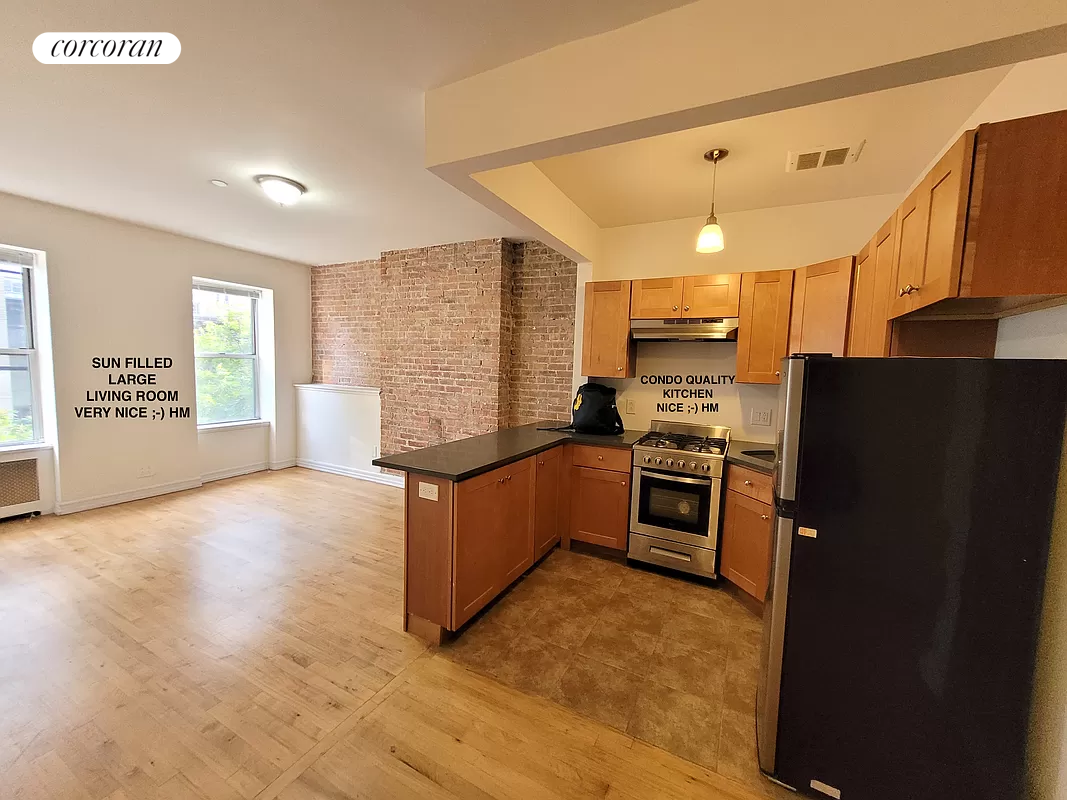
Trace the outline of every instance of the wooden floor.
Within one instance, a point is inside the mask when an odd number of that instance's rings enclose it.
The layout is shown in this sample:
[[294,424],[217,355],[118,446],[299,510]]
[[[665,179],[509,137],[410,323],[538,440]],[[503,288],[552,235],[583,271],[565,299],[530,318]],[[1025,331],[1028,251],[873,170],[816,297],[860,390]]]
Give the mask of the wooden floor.
[[154,798],[474,798],[752,798],[749,789],[544,699],[534,698],[470,671],[400,631],[402,565],[401,492],[384,486],[297,469],[215,483],[202,489],[86,513],[0,524],[0,798],[147,800]]

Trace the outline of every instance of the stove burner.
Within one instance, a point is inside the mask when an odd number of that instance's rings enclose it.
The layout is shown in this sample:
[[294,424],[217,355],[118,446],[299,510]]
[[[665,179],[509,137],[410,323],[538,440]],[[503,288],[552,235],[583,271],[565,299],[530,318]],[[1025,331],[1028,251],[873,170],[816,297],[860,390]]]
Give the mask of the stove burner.
[[682,434],[651,432],[640,440],[637,444],[663,449],[681,450],[705,454],[720,455],[724,453],[726,448],[726,439],[704,437]]

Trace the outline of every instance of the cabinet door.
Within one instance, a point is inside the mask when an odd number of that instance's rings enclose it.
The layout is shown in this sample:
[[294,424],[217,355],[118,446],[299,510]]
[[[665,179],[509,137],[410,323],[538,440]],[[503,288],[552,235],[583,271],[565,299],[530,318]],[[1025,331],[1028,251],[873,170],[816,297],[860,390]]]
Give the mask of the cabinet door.
[[861,357],[866,355],[868,339],[871,322],[874,293],[875,275],[873,254],[874,250],[874,240],[865,244],[856,258],[853,277],[852,299],[848,331],[848,340],[846,354],[851,357]]
[[499,551],[501,576],[499,585],[501,590],[509,585],[532,565],[534,553],[534,532],[533,525],[535,477],[533,456],[506,467],[501,486],[503,527],[500,533]]
[[929,195],[920,184],[898,209],[892,287],[891,285],[888,312],[890,320],[905,314],[910,310],[910,296],[923,273],[929,217]]
[[914,310],[949,297],[957,297],[959,290],[964,238],[974,150],[974,131],[969,131],[963,135],[941,159],[924,179],[920,187],[924,194],[927,214],[926,250],[921,269],[915,275],[915,291],[909,295],[908,310]]
[[632,294],[630,316],[634,319],[658,319],[677,318],[681,316],[683,278],[653,278],[632,281]]
[[550,550],[561,538],[559,529],[560,503],[560,477],[563,447],[556,447],[535,456],[534,531],[534,560],[538,559]]
[[1064,231],[1064,218],[1067,205],[1067,110],[980,126],[977,132],[971,197],[960,296],[1003,297],[1023,295],[1067,294],[1067,236]]
[[691,276],[683,278],[682,307],[682,318],[692,318],[737,317],[739,312],[741,274],[734,273],[702,276]]
[[501,469],[455,484],[455,519],[454,528],[452,625],[450,630],[456,630],[490,601],[503,588],[500,583],[501,574],[499,553],[501,532],[503,528],[503,510],[500,503],[503,493],[502,486],[505,474]]
[[850,294],[854,259],[850,256],[795,269],[790,324],[789,353],[829,353],[840,358],[845,352]]
[[721,550],[720,573],[727,579],[762,602],[766,595],[770,566],[770,553],[772,537],[772,507],[735,491],[730,490],[726,492]]
[[871,265],[868,271],[873,271],[873,292],[865,351],[857,354],[872,357],[887,357],[889,353],[892,326],[890,321],[889,307],[893,294],[893,267],[896,232],[896,216],[894,215],[879,230],[872,242]]
[[583,375],[591,377],[633,377],[634,369],[629,332],[631,287],[629,281],[587,282],[585,293],[582,370]]
[[742,274],[739,317],[736,382],[780,384],[780,362],[787,354],[793,275],[791,270],[748,273]]
[[627,550],[629,519],[630,491],[629,476],[620,473],[583,467],[572,467],[571,530],[571,539],[582,541],[620,550]]

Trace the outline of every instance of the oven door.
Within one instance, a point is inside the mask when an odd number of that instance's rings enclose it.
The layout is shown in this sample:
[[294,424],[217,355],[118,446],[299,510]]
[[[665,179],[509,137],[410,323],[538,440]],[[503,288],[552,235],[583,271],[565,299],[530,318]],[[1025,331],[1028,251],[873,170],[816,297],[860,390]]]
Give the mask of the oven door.
[[633,487],[631,501],[631,530],[650,536],[713,550],[717,549],[717,535],[721,478],[686,477],[635,467],[633,469]]

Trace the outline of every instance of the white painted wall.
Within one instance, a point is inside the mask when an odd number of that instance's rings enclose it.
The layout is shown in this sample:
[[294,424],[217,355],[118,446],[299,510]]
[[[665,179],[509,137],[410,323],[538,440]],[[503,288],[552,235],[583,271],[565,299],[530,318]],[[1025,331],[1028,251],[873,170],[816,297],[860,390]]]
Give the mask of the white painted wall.
[[[726,426],[731,428],[733,438],[755,441],[774,442],[776,419],[778,385],[734,384],[737,344],[729,342],[645,342],[637,344],[637,377],[630,379],[600,379],[596,381],[616,388],[618,405],[625,427],[632,430],[649,430],[651,420],[666,420],[697,424]],[[697,389],[710,390],[713,397],[697,399],[666,397],[676,389]],[[767,426],[752,426],[751,419],[752,410],[767,410],[771,412],[771,424]],[[651,376],[677,376],[682,383],[666,385],[642,382]],[[672,412],[658,409],[659,404],[682,404],[682,410]],[[709,376],[709,380],[726,380],[718,384],[702,384],[703,376]],[[717,411],[703,410],[708,403],[717,404]],[[634,414],[628,413],[628,401],[634,401]]]
[[695,252],[696,238],[705,221],[704,217],[686,218],[646,224],[600,229],[600,259],[593,264],[593,279],[609,280],[791,269],[856,253],[895,210],[904,195],[891,194],[717,215],[725,237],[725,249],[719,253],[703,254]]
[[298,427],[297,462],[300,466],[396,486],[404,486],[402,477],[384,474],[370,462],[380,454],[381,414],[380,388],[370,387],[343,386],[330,384],[304,384],[296,387],[298,406]]
[[[192,337],[191,280],[194,275],[273,289],[275,324],[271,345],[275,348],[276,371],[272,382],[276,417],[270,432],[270,467],[279,468],[296,464],[295,394],[292,386],[310,378],[310,279],[308,267],[10,195],[0,194],[0,242],[46,251],[54,362],[57,433],[57,511],[70,511],[198,485],[202,474],[200,443],[195,418],[157,422],[134,420],[88,420],[75,418],[74,406],[84,402],[86,389],[106,388],[106,375],[90,366],[93,356],[173,357],[175,366],[161,377],[160,387],[179,390],[182,403],[195,407]],[[239,466],[249,453],[239,451],[231,464],[211,460],[216,469]],[[137,477],[141,466],[153,467],[152,478]]]
[[269,469],[269,443],[271,428],[270,422],[261,421],[245,425],[201,428],[198,432],[198,445],[199,465],[201,480],[206,482]]

